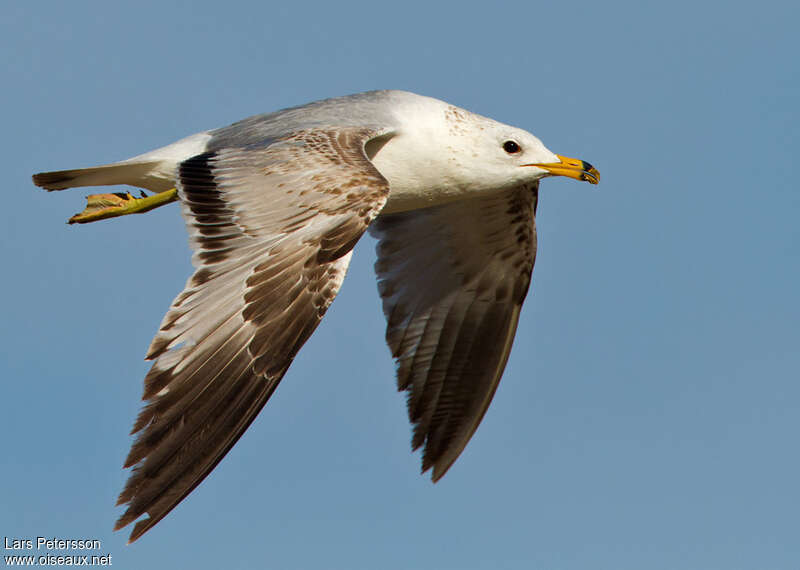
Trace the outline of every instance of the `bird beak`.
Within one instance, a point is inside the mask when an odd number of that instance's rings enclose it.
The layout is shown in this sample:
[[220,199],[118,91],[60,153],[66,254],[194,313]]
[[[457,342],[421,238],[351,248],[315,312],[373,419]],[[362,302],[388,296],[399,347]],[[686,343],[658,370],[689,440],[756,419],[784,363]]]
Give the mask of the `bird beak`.
[[551,175],[560,176],[564,176],[588,182],[592,184],[598,184],[600,177],[598,170],[588,163],[579,159],[571,158],[559,155],[555,155],[561,160],[557,163],[529,164],[522,166],[534,166],[548,171]]

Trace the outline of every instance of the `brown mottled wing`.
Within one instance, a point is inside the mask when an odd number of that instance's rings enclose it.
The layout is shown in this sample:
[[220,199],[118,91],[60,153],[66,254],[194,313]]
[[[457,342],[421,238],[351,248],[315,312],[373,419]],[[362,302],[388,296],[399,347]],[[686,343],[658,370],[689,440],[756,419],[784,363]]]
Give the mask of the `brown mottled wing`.
[[476,199],[466,200],[427,209],[379,216],[370,228],[370,233],[378,238],[376,270],[385,314],[388,322],[386,338],[397,364],[398,389],[408,391],[408,413],[414,428],[412,446],[415,450],[424,444],[422,472],[434,467],[432,477],[435,482],[442,477],[461,453],[479,424],[492,399],[509,355],[521,306],[528,289],[535,257],[536,239],[534,216],[539,185],[535,185]]
[[116,525],[117,530],[147,513],[135,526],[129,540],[134,541],[173,509],[218,463],[246,429],[269,398],[302,345],[309,338],[338,291],[345,274],[353,246],[385,203],[389,185],[364,154],[364,143],[383,132],[364,129],[353,129],[335,132],[303,131],[258,149],[226,148],[194,157],[180,164],[178,176],[179,194],[194,253],[195,272],[166,315],[146,357],[155,361],[146,379],[143,399],[147,401],[132,430],[139,434],[124,465],[134,469],[117,502],[128,506]]

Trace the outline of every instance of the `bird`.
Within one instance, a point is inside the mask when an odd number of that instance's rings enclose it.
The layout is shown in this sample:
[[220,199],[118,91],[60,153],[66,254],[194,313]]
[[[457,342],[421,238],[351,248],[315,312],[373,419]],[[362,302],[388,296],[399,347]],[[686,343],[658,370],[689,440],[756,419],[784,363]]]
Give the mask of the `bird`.
[[395,361],[397,389],[406,393],[413,451],[422,448],[422,469],[436,482],[450,469],[479,425],[495,393],[511,349],[523,301],[530,286],[537,246],[535,219],[540,179],[559,175],[598,184],[600,172],[585,161],[554,154],[534,135],[442,101],[404,91],[384,90],[332,98],[245,119],[225,127],[195,134],[169,145],[120,162],[93,167],[34,174],[33,183],[48,190],[90,186],[128,185],[156,193],[144,199],[121,194],[122,214],[151,208],[135,207],[137,200],[178,201],[189,235],[194,271],[170,306],[145,356],[153,363],[144,380],[143,405],[130,434],[136,436],[123,467],[132,469],[117,504],[126,508],[115,524],[115,531],[136,521],[128,541],[134,542],[166,516],[215,468],[259,413],[340,290],[355,245],[367,231],[377,240],[376,276],[386,322],[386,340]]

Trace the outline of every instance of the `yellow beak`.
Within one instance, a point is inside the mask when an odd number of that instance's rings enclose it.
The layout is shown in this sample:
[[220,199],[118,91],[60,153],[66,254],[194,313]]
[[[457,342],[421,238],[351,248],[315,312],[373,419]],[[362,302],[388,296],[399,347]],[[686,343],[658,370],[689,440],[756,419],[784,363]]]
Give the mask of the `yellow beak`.
[[534,166],[548,171],[551,175],[560,176],[564,176],[588,182],[592,184],[598,184],[600,177],[598,170],[588,163],[579,159],[571,158],[559,155],[556,155],[562,162],[555,163],[529,164],[523,166]]

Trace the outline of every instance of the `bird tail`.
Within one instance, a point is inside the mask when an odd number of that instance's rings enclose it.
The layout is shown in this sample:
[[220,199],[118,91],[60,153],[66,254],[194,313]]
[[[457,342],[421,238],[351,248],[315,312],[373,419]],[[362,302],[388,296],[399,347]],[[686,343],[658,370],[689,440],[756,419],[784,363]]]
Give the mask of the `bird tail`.
[[[33,175],[33,183],[49,191],[60,190],[76,187],[93,186],[102,186],[124,184],[151,189],[153,180],[152,174],[159,164],[158,160],[145,162],[124,162],[86,168],[37,173]],[[164,185],[163,181],[158,187]]]

